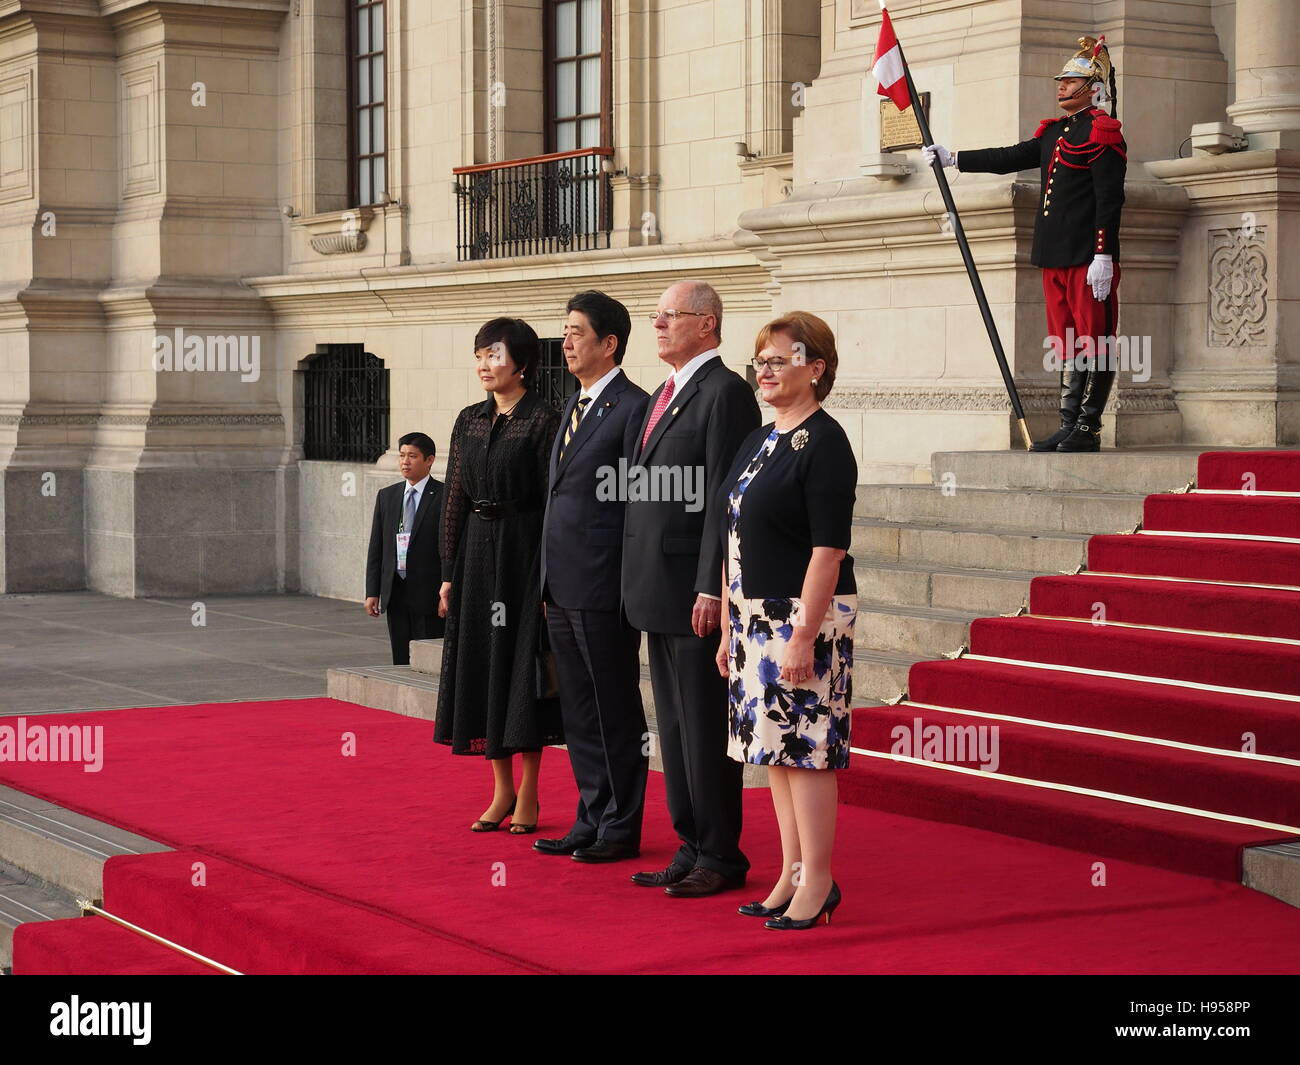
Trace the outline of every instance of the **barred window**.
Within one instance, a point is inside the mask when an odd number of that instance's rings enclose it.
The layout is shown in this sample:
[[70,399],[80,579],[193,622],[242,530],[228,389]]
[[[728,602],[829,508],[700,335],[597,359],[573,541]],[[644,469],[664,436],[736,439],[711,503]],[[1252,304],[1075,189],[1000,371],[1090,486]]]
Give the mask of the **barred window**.
[[378,357],[364,351],[363,344],[332,344],[320,346],[317,353],[304,361],[303,375],[304,419],[304,457],[308,460],[374,462],[387,450],[389,435],[389,372]]
[[380,202],[386,190],[385,79],[385,13],[383,0],[348,0],[349,99],[349,201],[352,206],[367,206]]
[[570,396],[578,390],[579,384],[576,378],[569,372],[563,350],[563,338],[541,338],[542,357],[534,378],[533,386],[542,400],[561,412]]

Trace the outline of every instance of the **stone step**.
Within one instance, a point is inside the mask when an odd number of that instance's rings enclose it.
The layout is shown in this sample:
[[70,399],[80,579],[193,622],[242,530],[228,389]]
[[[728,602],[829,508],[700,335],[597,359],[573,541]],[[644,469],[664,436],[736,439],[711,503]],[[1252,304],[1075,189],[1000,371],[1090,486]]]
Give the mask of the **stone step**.
[[23,871],[45,883],[78,897],[96,899],[102,898],[102,873],[104,862],[114,855],[162,852],[170,848],[149,839],[68,810],[11,788],[0,786],[0,865]]
[[907,606],[930,606],[949,610],[966,611],[981,616],[1010,613],[1027,601],[1030,580],[1038,573],[1017,571],[1004,573],[982,570],[916,566],[865,559],[855,561],[855,575],[860,606],[875,604]]
[[892,700],[907,689],[909,670],[915,662],[925,660],[936,656],[868,649],[855,642],[852,706],[856,707]]
[[22,923],[79,917],[82,913],[72,893],[48,884],[23,870],[8,868],[0,863],[0,972],[8,973],[12,966],[12,948],[14,929]]
[[866,519],[901,524],[944,525],[954,527],[996,527],[1037,532],[1111,533],[1130,530],[1141,520],[1144,495],[1093,492],[1023,491],[958,486],[953,492],[931,485],[880,485],[858,486],[854,515]]
[[163,852],[169,847],[18,791],[0,785],[0,968],[11,966],[13,927],[26,921],[79,916],[76,899],[102,900],[104,863],[113,855]]
[[1247,848],[1242,852],[1243,882],[1246,886],[1270,895],[1295,907],[1300,907],[1300,843],[1289,842],[1260,847]]
[[410,646],[411,660],[411,669],[435,677],[440,676],[443,640],[430,640],[412,641]]
[[899,653],[932,659],[957,650],[965,643],[970,623],[980,614],[929,607],[886,605],[860,605],[855,628],[855,648],[860,647],[867,653]]
[[1046,574],[1072,571],[1084,561],[1088,534],[1063,532],[1034,533],[1021,529],[993,528],[967,528],[947,525],[913,526],[855,518],[852,531],[851,552],[856,560],[902,563],[920,568],[944,568]]
[[954,484],[960,489],[992,489],[1116,493],[1141,495],[1179,490],[1195,477],[1197,456],[1214,448],[1174,446],[1112,450],[1076,455],[1014,451],[937,452],[932,455],[931,464],[934,485]]

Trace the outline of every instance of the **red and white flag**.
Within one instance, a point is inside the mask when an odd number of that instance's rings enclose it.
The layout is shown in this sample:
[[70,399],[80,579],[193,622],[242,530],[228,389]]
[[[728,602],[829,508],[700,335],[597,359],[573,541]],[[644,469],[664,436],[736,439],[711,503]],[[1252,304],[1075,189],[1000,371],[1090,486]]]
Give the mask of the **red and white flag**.
[[878,83],[877,94],[890,98],[900,110],[906,110],[911,103],[908,91],[903,58],[894,33],[888,11],[882,7],[882,21],[873,68],[873,73]]

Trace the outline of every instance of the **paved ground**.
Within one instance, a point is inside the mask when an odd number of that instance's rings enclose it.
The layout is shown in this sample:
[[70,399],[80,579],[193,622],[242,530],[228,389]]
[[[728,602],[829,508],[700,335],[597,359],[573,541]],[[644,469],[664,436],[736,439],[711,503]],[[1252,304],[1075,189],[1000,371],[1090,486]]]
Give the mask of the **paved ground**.
[[375,666],[391,664],[385,621],[366,617],[360,604],[296,595],[206,597],[204,625],[194,625],[193,599],[121,599],[88,592],[0,595],[0,714],[320,696],[326,695],[326,670],[333,666]]

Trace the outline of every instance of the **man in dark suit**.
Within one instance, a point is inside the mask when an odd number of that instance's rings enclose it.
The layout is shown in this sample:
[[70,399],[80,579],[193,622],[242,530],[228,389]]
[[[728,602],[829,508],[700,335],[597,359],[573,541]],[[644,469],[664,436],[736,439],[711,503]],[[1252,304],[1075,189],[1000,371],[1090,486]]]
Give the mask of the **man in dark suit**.
[[430,476],[436,449],[431,437],[416,431],[399,439],[399,468],[405,481],[386,487],[377,493],[367,557],[365,610],[369,616],[378,617],[382,609],[386,613],[394,664],[409,664],[409,641],[442,637],[446,623],[438,615],[438,600],[441,578],[439,547],[443,484]]
[[568,368],[583,386],[569,401],[551,455],[541,563],[542,596],[559,679],[564,731],[580,800],[574,825],[563,838],[537,840],[535,850],[584,862],[607,862],[638,856],[648,763],[645,747],[646,727],[640,691],[639,633],[628,624],[621,610],[620,575],[625,504],[618,494],[601,489],[624,458],[628,425],[641,425],[649,396],[620,370],[631,326],[626,307],[602,292],[586,290],[568,301],[563,347]]
[[715,664],[721,604],[723,550],[717,529],[704,527],[708,506],[743,439],[762,422],[753,392],[742,377],[724,366],[717,350],[721,335],[722,305],[716,291],[706,283],[687,280],[664,291],[654,316],[659,356],[674,372],[653,395],[644,423],[635,427],[626,447],[648,474],[648,485],[629,491],[621,585],[626,613],[632,624],[647,633],[651,676],[669,812],[681,846],[665,870],[634,874],[633,881],[644,886],[661,887],[675,897],[701,897],[744,885],[749,863],[740,849],[742,765],[727,757],[728,717],[726,684]]

